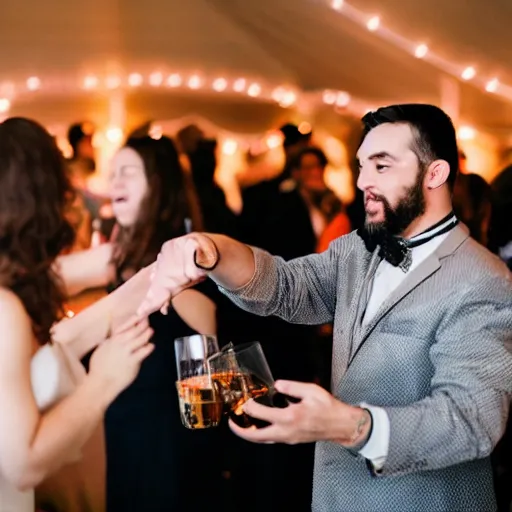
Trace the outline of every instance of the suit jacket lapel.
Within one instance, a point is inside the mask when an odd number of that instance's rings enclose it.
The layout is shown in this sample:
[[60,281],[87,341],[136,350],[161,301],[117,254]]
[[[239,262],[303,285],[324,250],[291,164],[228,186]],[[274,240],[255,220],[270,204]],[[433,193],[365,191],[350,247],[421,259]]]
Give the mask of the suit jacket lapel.
[[350,316],[350,322],[348,326],[349,331],[349,350],[346,356],[345,362],[348,363],[357,347],[358,346],[361,332],[361,320],[365,310],[371,291],[373,283],[373,278],[377,268],[381,260],[378,250],[366,257],[370,259],[367,265],[367,269],[361,282],[360,291],[353,303]]
[[[417,267],[413,270],[401,284],[383,303],[373,318],[360,332],[357,345],[352,342],[352,355],[350,361],[351,362],[368,337],[377,325],[382,319],[386,315],[405,297],[419,285],[433,274],[441,267],[442,259],[452,254],[468,237],[468,229],[463,225],[457,225],[436,251],[429,256]],[[364,309],[358,313],[363,313]],[[362,317],[358,318],[360,322]]]

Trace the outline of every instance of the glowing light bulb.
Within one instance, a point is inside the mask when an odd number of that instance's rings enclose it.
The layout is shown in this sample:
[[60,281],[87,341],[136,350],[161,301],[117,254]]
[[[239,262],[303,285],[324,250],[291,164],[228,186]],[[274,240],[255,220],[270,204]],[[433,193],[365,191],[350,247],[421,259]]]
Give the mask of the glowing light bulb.
[[149,82],[151,86],[156,87],[160,86],[163,82],[163,77],[162,73],[158,72],[156,72],[151,74],[149,78]]
[[336,10],[340,10],[342,8],[344,1],[345,0],[332,0],[331,5],[332,8]]
[[296,102],[297,98],[296,94],[292,91],[286,91],[283,95],[279,102],[280,106],[285,108],[290,106],[294,104]]
[[37,77],[34,76],[27,79],[26,85],[28,90],[33,91],[38,90],[41,86],[41,80]]
[[133,73],[129,75],[128,80],[128,84],[132,87],[137,87],[143,84],[143,78],[141,74],[137,73]]
[[99,83],[99,81],[97,77],[93,75],[89,75],[84,78],[83,84],[83,88],[88,90],[93,89],[97,87]]
[[498,89],[499,83],[498,79],[496,77],[488,82],[487,83],[485,88],[487,92],[494,93]]
[[465,80],[470,80],[475,77],[476,73],[476,71],[472,66],[465,68],[461,75],[461,77]]
[[335,102],[338,107],[346,107],[350,102],[351,98],[349,94],[345,92],[341,91],[337,93]]
[[367,25],[368,30],[372,31],[376,31],[379,28],[380,24],[380,19],[378,16],[374,16],[368,20]]
[[277,102],[283,101],[282,100],[283,98],[286,93],[286,90],[282,87],[277,87],[272,93],[272,99]]
[[421,44],[417,46],[415,50],[415,57],[420,59],[425,57],[426,56],[428,52],[428,48],[427,45],[423,44]]
[[457,135],[460,140],[470,140],[474,139],[476,135],[476,131],[473,127],[469,126],[461,126],[458,131]]
[[333,91],[326,90],[325,92],[324,90],[323,96],[322,98],[324,103],[328,105],[334,105],[336,101],[337,97],[337,94]]
[[183,80],[180,74],[174,73],[169,76],[167,80],[167,85],[171,87],[178,87],[182,85],[183,81]]
[[245,90],[246,86],[246,80],[243,78],[239,78],[234,82],[233,89],[236,92],[242,92]]
[[224,78],[219,78],[213,81],[212,87],[215,91],[220,92],[224,91],[227,87],[228,84],[226,79]]
[[0,98],[0,113],[4,113],[8,112],[11,106],[11,102],[6,98]]
[[283,136],[281,132],[277,133],[273,133],[269,135],[266,139],[265,143],[269,149],[274,149],[282,145],[284,137]]
[[108,141],[112,143],[116,144],[121,142],[123,137],[123,132],[121,128],[119,127],[111,127],[107,129],[106,134],[105,134]]
[[201,78],[199,76],[195,75],[194,75],[190,77],[188,81],[188,87],[195,90],[200,88],[202,84]]
[[261,91],[261,86],[257,83],[252,83],[249,87],[247,91],[247,94],[251,97],[256,97],[260,95]]
[[232,139],[228,139],[224,141],[222,148],[222,152],[227,155],[233,155],[237,152],[238,145],[236,141]]

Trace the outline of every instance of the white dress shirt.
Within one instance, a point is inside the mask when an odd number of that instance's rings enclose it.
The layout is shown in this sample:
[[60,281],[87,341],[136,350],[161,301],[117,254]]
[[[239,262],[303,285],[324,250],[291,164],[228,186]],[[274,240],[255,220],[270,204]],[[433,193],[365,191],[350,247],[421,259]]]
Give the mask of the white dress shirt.
[[[404,272],[401,268],[393,266],[383,259],[376,270],[363,322],[363,326],[367,324],[377,312],[382,304],[391,294],[408,276],[413,270],[423,263],[426,258],[436,250],[447,237],[450,232],[446,232],[419,246],[411,249],[412,263],[408,271]],[[379,470],[384,466],[389,447],[390,431],[389,418],[384,408],[364,404],[360,404],[371,412],[373,422],[371,434],[366,444],[359,452],[362,456],[370,461],[375,469]]]

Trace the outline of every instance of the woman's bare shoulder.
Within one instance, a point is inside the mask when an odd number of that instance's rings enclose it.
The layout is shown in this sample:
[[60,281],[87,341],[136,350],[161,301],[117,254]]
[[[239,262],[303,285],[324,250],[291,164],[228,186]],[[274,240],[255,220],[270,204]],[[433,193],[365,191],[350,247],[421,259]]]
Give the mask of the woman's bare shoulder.
[[10,347],[14,338],[22,339],[27,341],[26,346],[30,348],[33,338],[30,319],[26,311],[22,302],[16,294],[11,290],[5,287],[0,286],[0,328],[2,332],[2,336],[0,336],[0,347]]

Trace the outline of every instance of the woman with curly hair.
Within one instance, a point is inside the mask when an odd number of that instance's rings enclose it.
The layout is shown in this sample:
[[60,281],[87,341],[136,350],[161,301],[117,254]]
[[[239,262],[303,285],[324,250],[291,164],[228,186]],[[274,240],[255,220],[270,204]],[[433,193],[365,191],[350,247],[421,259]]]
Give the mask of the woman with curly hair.
[[[91,358],[90,371],[87,376],[78,372],[77,353],[52,342],[52,326],[63,317],[64,292],[54,268],[57,256],[73,242],[73,231],[66,218],[66,210],[72,197],[61,154],[51,136],[37,123],[23,118],[11,118],[0,124],[0,325],[2,333],[0,340],[0,508],[3,512],[34,512],[34,487],[53,471],[75,458],[80,449],[102,419],[108,406],[136,377],[141,363],[154,348],[148,342],[151,332],[146,320],[127,322],[98,347]],[[73,332],[77,340],[81,338],[81,326]],[[96,345],[104,336],[95,340]]]

